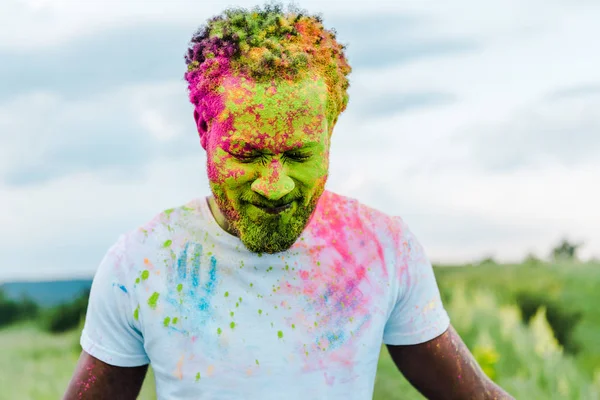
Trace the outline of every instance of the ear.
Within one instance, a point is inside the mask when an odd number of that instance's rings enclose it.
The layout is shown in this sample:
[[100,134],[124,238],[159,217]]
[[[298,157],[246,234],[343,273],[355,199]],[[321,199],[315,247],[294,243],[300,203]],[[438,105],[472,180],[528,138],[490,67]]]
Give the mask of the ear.
[[202,136],[207,133],[207,124],[205,119],[200,115],[196,109],[194,109],[193,115],[194,117],[199,135]]

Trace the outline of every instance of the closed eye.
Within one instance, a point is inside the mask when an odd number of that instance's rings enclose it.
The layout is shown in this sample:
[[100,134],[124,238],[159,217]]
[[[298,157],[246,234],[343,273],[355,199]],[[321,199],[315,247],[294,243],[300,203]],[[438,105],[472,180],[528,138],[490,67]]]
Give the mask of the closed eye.
[[294,152],[289,152],[285,153],[285,158],[289,159],[293,161],[302,162],[307,160],[311,157],[311,153],[305,153],[297,151],[292,151]]
[[250,163],[255,161],[261,157],[259,154],[253,153],[240,154],[238,153],[228,153],[232,156],[239,161],[243,163]]

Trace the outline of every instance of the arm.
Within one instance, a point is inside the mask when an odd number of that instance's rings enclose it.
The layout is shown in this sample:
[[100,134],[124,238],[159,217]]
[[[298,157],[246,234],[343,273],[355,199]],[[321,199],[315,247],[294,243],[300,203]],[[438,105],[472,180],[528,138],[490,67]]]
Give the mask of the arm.
[[135,400],[139,394],[142,385],[149,365],[134,367],[118,367],[112,366],[103,362],[83,351],[82,352],[74,374],[62,400],[83,400],[87,399],[102,400]]
[[434,339],[417,345],[387,345],[388,350],[397,367],[413,386],[429,399],[501,400],[514,399],[489,379],[481,369],[467,347],[451,325],[446,332]]

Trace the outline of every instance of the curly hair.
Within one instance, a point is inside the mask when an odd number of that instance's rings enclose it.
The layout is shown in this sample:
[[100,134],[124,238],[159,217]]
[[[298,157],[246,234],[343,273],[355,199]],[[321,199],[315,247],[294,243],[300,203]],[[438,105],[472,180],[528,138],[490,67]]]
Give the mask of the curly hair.
[[185,77],[188,83],[190,101],[202,115],[205,121],[211,120],[220,112],[219,87],[224,76],[231,73],[243,75],[257,82],[267,82],[272,80],[297,82],[313,73],[324,79],[328,91],[327,116],[330,121],[336,122],[339,115],[345,110],[349,98],[347,92],[349,85],[347,77],[351,70],[344,53],[346,46],[337,42],[335,30],[326,30],[323,26],[321,17],[317,15],[310,15],[294,6],[288,6],[288,11],[284,12],[281,3],[265,4],[262,9],[258,6],[251,10],[240,8],[229,8],[220,15],[213,17],[194,34],[188,48],[185,59],[188,68]]

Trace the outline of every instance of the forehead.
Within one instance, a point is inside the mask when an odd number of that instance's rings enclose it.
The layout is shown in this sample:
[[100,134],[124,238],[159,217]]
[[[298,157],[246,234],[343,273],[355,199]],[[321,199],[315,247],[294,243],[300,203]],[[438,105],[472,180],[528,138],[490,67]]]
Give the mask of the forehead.
[[323,141],[323,136],[327,131],[326,105],[327,101],[327,87],[323,79],[314,76],[297,82],[276,81],[266,82],[256,82],[244,77],[227,76],[222,80],[221,92],[225,107],[219,118],[220,122],[229,121],[230,128],[221,133],[221,139],[238,145],[256,147],[278,147],[295,148]]

